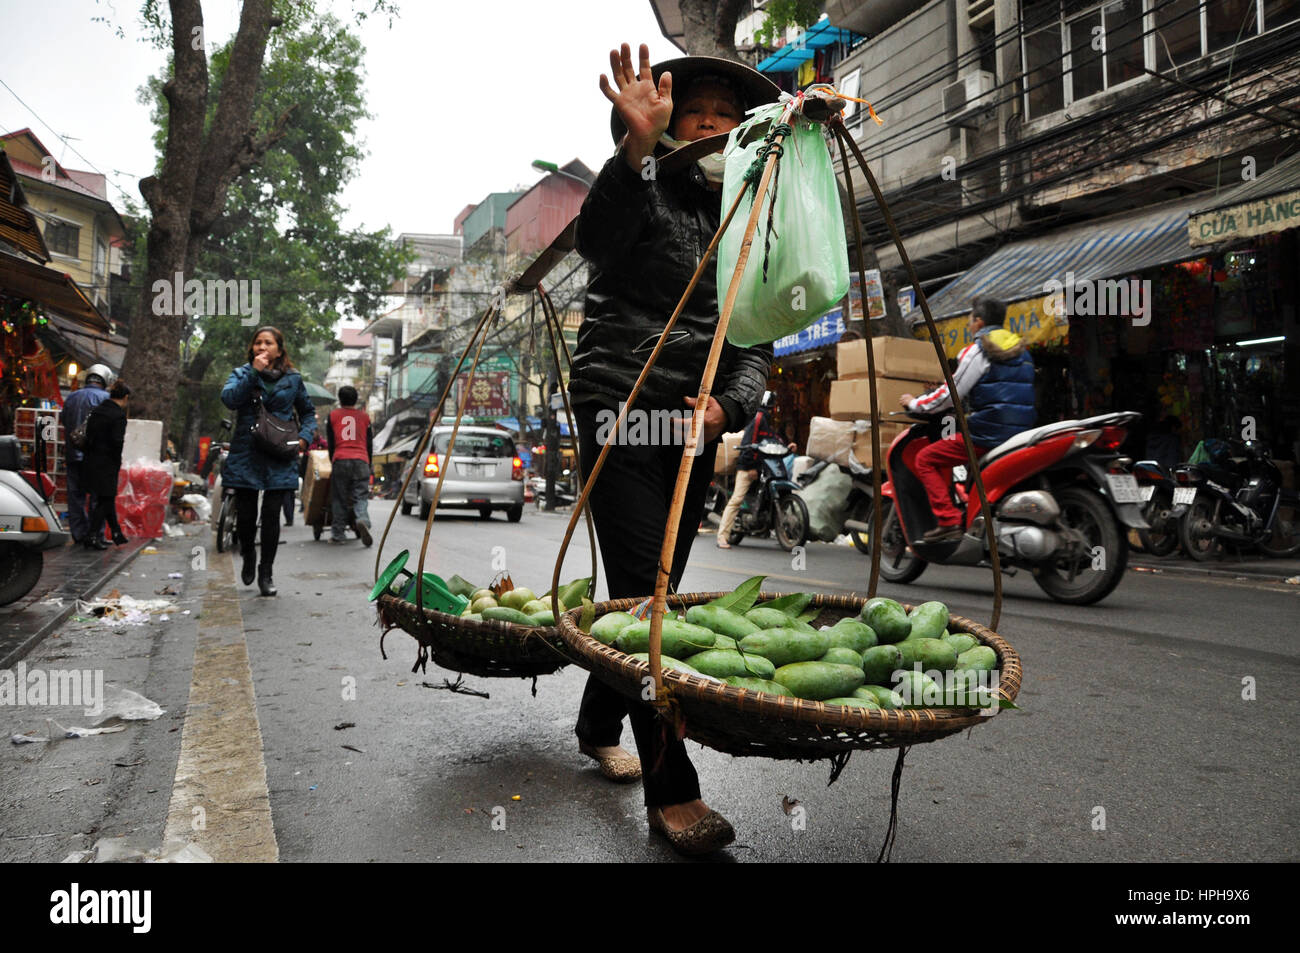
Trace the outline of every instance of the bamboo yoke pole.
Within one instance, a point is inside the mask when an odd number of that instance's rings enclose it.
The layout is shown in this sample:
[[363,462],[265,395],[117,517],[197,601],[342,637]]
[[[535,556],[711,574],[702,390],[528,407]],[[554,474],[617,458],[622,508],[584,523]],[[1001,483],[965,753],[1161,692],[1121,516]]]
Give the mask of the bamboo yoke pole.
[[[997,547],[996,531],[964,411],[925,294],[881,190],[861,150],[845,130],[841,119],[837,116],[831,120],[830,126],[842,147],[847,146],[853,153],[866,179],[893,239],[900,257],[914,288],[951,397],[954,411],[967,453],[969,470],[973,478],[984,519],[994,585],[994,604],[989,628],[996,631],[999,623],[1002,603],[1002,587],[1000,559]],[[873,405],[875,384],[873,379]]]
[[[678,525],[708,403],[730,320],[770,182],[780,157],[780,148],[773,148],[768,155],[755,194],[736,264],[719,317],[718,323],[703,374],[677,477],[657,568],[649,637],[649,662],[654,685],[653,705],[662,708],[668,705],[663,683],[661,659],[661,636],[667,591],[678,533]],[[801,96],[787,104],[776,123],[788,124],[802,100]],[[780,146],[785,137],[777,134],[772,140],[772,147]],[[745,182],[738,191],[737,200],[747,191],[749,185]]]

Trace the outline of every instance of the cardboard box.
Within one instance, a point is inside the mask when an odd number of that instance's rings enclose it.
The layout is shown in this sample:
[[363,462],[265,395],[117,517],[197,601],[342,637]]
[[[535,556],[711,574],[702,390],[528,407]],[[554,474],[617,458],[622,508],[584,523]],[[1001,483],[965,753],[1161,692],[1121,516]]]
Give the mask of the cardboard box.
[[831,418],[814,416],[810,419],[809,433],[806,450],[806,454],[811,457],[847,466],[855,435],[854,424],[850,421],[835,420]]
[[[871,379],[851,379],[832,381],[829,405],[830,415],[835,420],[870,419],[870,388],[873,383]],[[883,423],[890,412],[902,410],[898,399],[906,392],[918,397],[929,390],[927,382],[919,380],[907,380],[878,377],[874,381],[879,403],[879,411]]]
[[[943,372],[931,341],[889,336],[872,338],[877,377],[929,381],[942,379]],[[837,344],[837,377],[841,380],[864,379],[869,377],[865,339]]]
[[308,455],[308,461],[303,480],[302,497],[304,505],[304,523],[311,525],[324,521],[326,507],[330,506],[330,478],[332,471],[332,463],[326,450],[311,450]]
[[[852,448],[852,456],[861,465],[865,467],[873,467],[873,460],[871,430],[867,429],[859,432],[855,432]],[[889,423],[882,423],[880,430],[880,438],[882,454],[887,454],[889,446],[897,436],[908,428],[909,424]]]
[[724,434],[716,450],[714,475],[732,475],[736,470],[739,448],[743,435],[743,431]]

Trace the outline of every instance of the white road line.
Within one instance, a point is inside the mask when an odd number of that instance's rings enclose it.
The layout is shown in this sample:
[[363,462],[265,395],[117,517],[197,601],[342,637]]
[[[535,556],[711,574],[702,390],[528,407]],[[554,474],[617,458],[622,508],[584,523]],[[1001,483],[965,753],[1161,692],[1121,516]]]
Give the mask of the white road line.
[[219,862],[278,862],[278,846],[274,831],[254,687],[249,662],[231,555],[218,553],[208,564],[210,575],[201,610],[188,707],[181,742],[181,747],[163,840],[178,839],[196,844]]

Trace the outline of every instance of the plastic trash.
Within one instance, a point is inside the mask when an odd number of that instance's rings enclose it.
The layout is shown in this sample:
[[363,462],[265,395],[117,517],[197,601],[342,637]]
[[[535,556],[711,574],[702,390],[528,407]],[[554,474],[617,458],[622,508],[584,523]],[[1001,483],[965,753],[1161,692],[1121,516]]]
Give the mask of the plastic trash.
[[212,509],[211,502],[204,495],[196,494],[186,494],[182,496],[180,502],[192,508],[198,520],[202,522],[210,521]]

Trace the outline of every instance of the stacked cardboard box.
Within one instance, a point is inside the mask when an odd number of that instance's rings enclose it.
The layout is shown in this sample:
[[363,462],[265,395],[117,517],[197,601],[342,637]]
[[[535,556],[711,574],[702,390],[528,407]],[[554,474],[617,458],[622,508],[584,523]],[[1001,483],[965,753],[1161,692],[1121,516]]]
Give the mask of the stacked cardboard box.
[[324,520],[325,507],[330,506],[330,478],[332,471],[332,464],[327,450],[309,450],[309,457],[303,481],[302,498],[304,502],[304,522],[310,526]]
[[[872,338],[876,375],[874,381],[881,416],[900,409],[899,400],[904,393],[918,396],[928,391],[935,382],[942,380],[943,373],[931,342],[895,337]],[[865,340],[839,343],[837,355],[837,380],[832,383],[830,402],[830,417],[839,420],[851,420],[870,417],[870,389],[873,382],[869,375]]]
[[714,475],[729,475],[734,473],[736,469],[739,446],[743,435],[743,431],[724,434],[717,448],[715,459]]

